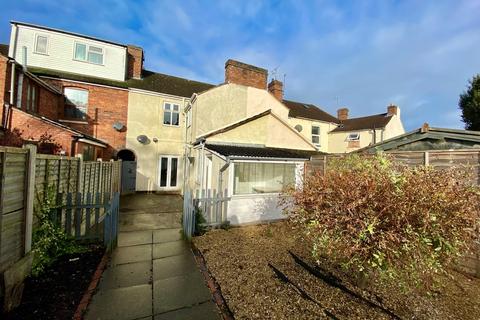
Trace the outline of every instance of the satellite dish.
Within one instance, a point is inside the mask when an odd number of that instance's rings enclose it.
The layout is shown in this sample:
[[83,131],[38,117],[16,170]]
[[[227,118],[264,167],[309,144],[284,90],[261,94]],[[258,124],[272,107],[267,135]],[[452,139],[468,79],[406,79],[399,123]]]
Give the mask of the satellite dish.
[[298,132],[301,132],[303,129],[303,127],[299,124],[294,127]]
[[113,128],[118,131],[122,131],[125,127],[125,125],[118,121],[116,121],[115,123],[114,121]]
[[150,142],[149,138],[145,135],[141,135],[137,136],[137,141],[142,144],[148,144]]

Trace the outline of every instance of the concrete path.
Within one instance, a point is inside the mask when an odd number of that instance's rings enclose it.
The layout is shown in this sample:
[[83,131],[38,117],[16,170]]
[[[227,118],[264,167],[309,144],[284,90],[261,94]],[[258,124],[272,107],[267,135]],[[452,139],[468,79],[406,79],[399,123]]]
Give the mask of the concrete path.
[[111,260],[101,279],[98,289],[89,306],[85,319],[116,319],[120,320],[147,319],[221,319],[202,275],[198,269],[188,243],[181,241],[180,224],[181,197],[139,194],[121,198],[119,245],[112,255]]

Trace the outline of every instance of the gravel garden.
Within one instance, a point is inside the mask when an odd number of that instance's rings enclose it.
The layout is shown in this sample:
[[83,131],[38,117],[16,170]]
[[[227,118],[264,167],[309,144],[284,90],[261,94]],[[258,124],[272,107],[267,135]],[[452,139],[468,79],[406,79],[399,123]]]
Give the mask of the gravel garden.
[[[385,286],[380,283],[371,283],[367,289],[360,289],[356,284],[355,276],[324,260],[319,263],[317,269],[322,269],[322,273],[340,281],[345,288],[340,288],[314,275],[297,263],[289,252],[290,251],[312,266],[316,265],[309,250],[309,244],[301,232],[287,222],[280,222],[272,224],[234,228],[227,230],[214,230],[194,239],[194,244],[204,256],[209,270],[220,286],[223,296],[236,319],[317,319],[321,318],[356,319],[478,319],[480,314],[480,279],[470,277],[454,271],[454,278],[442,277],[442,289],[432,294],[417,292],[404,293],[399,286]],[[269,264],[284,274],[291,283],[285,282],[277,276]]]

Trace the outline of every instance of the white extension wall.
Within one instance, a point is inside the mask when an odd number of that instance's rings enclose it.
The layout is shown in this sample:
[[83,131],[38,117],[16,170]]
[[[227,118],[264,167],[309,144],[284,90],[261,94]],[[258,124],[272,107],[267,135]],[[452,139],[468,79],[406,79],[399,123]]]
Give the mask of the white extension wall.
[[[12,29],[10,42],[9,55],[19,62],[23,64],[22,49],[25,45],[27,49],[27,66],[38,67],[91,76],[119,81],[124,81],[126,72],[126,47],[105,42],[90,39],[75,35],[23,25],[12,24]],[[104,52],[104,61],[103,65],[94,64],[87,62],[74,60],[74,49],[76,41],[89,45],[103,48]],[[37,35],[48,36],[48,41],[47,54],[41,54],[35,53],[35,40]]]

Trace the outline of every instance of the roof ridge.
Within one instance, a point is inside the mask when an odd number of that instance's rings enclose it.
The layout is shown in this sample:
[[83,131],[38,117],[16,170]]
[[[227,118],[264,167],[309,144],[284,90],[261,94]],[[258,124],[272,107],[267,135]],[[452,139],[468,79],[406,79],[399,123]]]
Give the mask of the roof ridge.
[[[196,80],[194,80],[178,76],[168,74],[160,72],[150,70],[146,69],[143,69],[144,72],[150,72],[155,74],[162,75],[175,78],[182,80],[185,80],[190,82],[194,82],[207,85],[216,86],[216,85],[209,83]],[[144,79],[134,79],[133,80],[141,81]],[[129,80],[131,80],[130,78]]]

